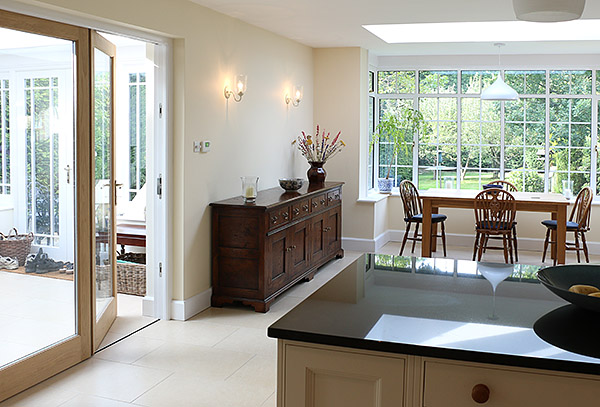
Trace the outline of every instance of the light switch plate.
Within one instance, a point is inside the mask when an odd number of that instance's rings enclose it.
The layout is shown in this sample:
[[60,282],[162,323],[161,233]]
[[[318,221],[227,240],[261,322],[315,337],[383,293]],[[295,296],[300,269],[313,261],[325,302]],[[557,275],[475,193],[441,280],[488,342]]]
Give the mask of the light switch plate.
[[201,148],[202,152],[206,153],[210,151],[211,143],[210,141],[202,141],[201,144]]
[[196,153],[200,153],[201,151],[202,146],[202,142],[200,141],[194,141],[193,146],[193,152]]

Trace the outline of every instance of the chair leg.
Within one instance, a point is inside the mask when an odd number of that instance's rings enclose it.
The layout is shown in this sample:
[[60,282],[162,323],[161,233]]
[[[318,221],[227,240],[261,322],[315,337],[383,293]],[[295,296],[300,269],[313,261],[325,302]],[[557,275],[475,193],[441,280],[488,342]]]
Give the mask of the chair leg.
[[512,230],[513,234],[513,236],[512,243],[513,241],[514,252],[515,262],[518,263],[518,254],[517,241],[517,237],[516,226],[513,226]]
[[542,264],[545,260],[546,254],[549,241],[550,234],[550,230],[548,227],[546,234],[545,240],[544,243],[543,251]]
[[508,259],[509,261],[508,255],[507,238],[505,234],[502,235],[502,236],[504,256],[505,262],[506,263],[508,264]]
[[406,228],[402,243],[399,255],[402,256],[402,254],[410,232],[411,222],[407,222],[406,224]]
[[443,246],[444,257],[448,256],[447,255],[446,244],[445,225],[444,222],[441,222],[441,235]]
[[480,237],[480,233],[477,231],[476,230],[476,235],[474,243],[473,254],[472,260],[475,261],[476,259],[477,252],[478,248],[478,244]]
[[509,231],[509,232],[507,235],[507,240],[509,251],[509,255],[511,264],[513,264],[515,263],[514,258],[514,254],[513,256],[514,250],[514,239],[513,239],[511,231]]
[[414,253],[416,242],[418,237],[419,223],[416,223],[416,226],[414,234],[414,239],[413,241],[411,253]]
[[584,232],[582,230],[581,233],[580,231],[581,235],[583,249],[586,260],[586,263],[590,263],[588,249],[586,241]]
[[486,238],[486,236],[485,234],[481,234],[480,238],[478,254],[478,261],[482,261],[481,260],[483,253],[483,249]]
[[575,248],[577,256],[577,262],[580,263],[581,263],[580,254],[580,250],[582,250],[579,245],[579,235],[578,231],[574,231]]

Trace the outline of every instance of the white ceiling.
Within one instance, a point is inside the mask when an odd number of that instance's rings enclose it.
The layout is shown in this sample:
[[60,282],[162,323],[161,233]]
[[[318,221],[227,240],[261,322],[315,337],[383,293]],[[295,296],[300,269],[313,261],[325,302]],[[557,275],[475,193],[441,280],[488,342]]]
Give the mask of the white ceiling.
[[[336,47],[359,46],[367,49],[375,55],[440,55],[495,54],[497,50],[492,43],[463,43],[387,44],[363,28],[362,25],[373,24],[425,23],[471,21],[516,21],[511,0],[298,0],[191,0],[196,3],[281,35],[312,47]],[[567,54],[600,53],[600,41],[578,41],[574,42],[508,42],[502,51],[505,54]],[[582,19],[600,19],[600,0],[587,0]]]

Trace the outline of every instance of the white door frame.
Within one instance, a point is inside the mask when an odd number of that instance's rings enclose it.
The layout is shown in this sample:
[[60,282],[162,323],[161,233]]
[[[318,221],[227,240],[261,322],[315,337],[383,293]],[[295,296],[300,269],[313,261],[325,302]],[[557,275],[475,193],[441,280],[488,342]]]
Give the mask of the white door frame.
[[[172,41],[166,37],[103,21],[79,15],[75,16],[33,5],[17,2],[13,0],[0,0],[0,6],[5,10],[29,15],[118,35],[122,35],[157,44],[155,57],[157,68],[155,72],[155,112],[158,112],[158,107],[162,102],[162,118],[158,118],[159,114],[155,114],[155,121],[154,141],[157,151],[163,152],[159,158],[156,154],[151,158],[154,162],[155,174],[148,174],[147,179],[154,193],[148,193],[148,196],[155,196],[154,203],[156,207],[153,218],[153,235],[164,237],[160,239],[154,239],[154,244],[149,249],[155,252],[153,265],[146,264],[153,269],[154,297],[147,296],[144,300],[144,315],[167,320],[171,319],[172,285],[172,239],[173,233],[171,195],[172,157],[173,152],[171,131],[172,127],[172,116],[171,112],[172,100]],[[156,196],[156,176],[162,173],[162,200]],[[159,269],[159,263],[162,263],[162,274]]]

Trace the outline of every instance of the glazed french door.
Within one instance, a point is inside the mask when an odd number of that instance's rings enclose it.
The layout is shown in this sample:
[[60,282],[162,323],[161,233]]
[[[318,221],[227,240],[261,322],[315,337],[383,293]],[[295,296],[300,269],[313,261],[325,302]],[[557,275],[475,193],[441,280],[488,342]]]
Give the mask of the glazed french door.
[[94,215],[95,235],[94,256],[95,260],[94,274],[95,288],[93,292],[94,299],[92,306],[94,351],[98,349],[102,341],[116,317],[117,309],[116,282],[116,231],[115,218],[116,190],[114,152],[114,133],[115,63],[116,47],[105,38],[96,32],[91,32],[91,66],[92,96],[91,100],[93,151],[95,156],[94,161]]
[[6,233],[16,225],[21,233],[31,232],[34,236],[32,255],[42,248],[43,256],[27,259],[30,268],[24,268],[23,260],[16,270],[0,269],[0,401],[9,397],[89,357],[92,352],[92,304],[91,287],[93,242],[92,223],[92,156],[90,130],[90,90],[89,77],[90,51],[89,30],[82,28],[0,10],[0,200],[3,206],[0,231]]

